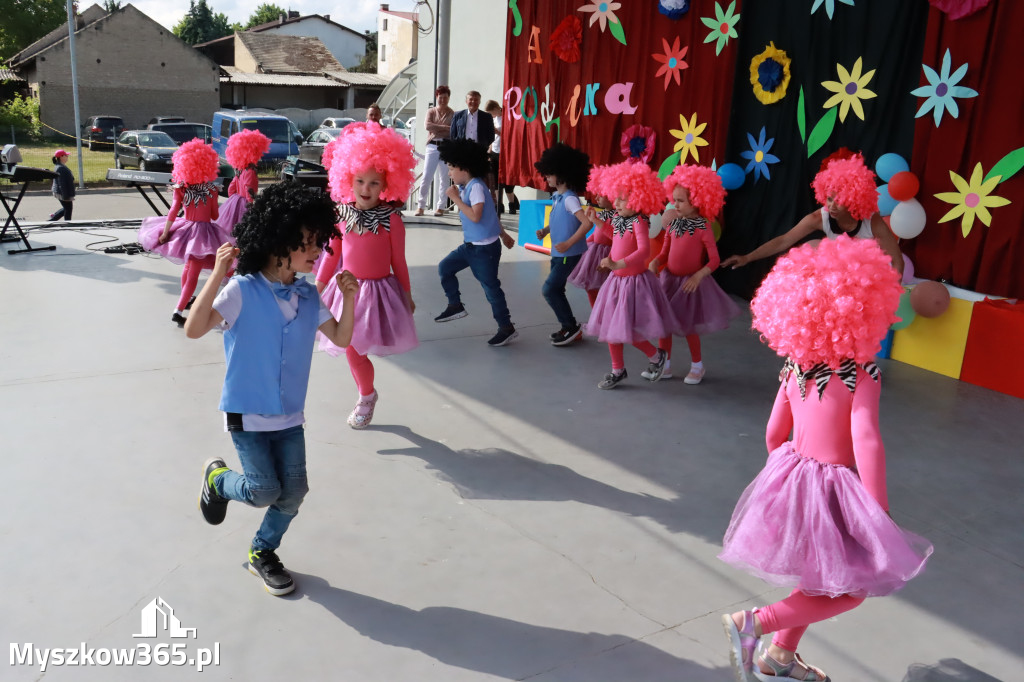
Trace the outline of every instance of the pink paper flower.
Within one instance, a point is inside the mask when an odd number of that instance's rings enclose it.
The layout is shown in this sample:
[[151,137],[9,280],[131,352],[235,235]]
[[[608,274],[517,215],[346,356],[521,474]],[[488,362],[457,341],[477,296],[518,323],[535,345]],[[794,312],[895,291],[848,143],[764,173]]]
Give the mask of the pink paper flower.
[[620,148],[625,157],[630,160],[649,163],[654,154],[656,134],[653,128],[639,124],[634,124],[625,130],[620,139]]

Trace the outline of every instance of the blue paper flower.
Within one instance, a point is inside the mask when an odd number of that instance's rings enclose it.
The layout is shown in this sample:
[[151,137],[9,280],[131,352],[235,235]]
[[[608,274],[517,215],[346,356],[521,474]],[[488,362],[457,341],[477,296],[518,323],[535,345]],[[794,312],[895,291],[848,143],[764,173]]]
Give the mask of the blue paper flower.
[[[832,19],[835,7],[836,0],[815,0],[810,12],[813,15],[824,2],[826,12],[830,20]],[[839,0],[837,1],[850,6],[854,6],[854,0]]]
[[690,10],[690,0],[659,0],[659,12],[671,19],[678,20]]
[[766,130],[763,126],[759,136],[759,140],[755,141],[754,137],[749,132],[747,135],[751,150],[741,152],[741,156],[749,161],[745,169],[745,173],[754,172],[756,182],[762,174],[766,179],[770,180],[770,176],[768,164],[777,163],[781,160],[773,154],[768,153],[774,142],[774,138],[766,140]]
[[936,128],[940,125],[942,115],[946,110],[954,118],[958,117],[959,111],[955,97],[963,98],[976,97],[978,92],[970,88],[957,85],[967,72],[968,65],[964,64],[950,75],[951,54],[948,48],[944,56],[941,68],[941,73],[937,73],[927,65],[922,65],[929,85],[918,87],[910,93],[919,97],[928,97],[915,116],[920,117],[933,110]]

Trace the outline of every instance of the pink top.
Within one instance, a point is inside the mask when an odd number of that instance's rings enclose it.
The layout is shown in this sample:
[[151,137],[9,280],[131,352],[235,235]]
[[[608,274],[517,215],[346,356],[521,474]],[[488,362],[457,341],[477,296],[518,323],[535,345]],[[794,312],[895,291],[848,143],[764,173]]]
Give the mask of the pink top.
[[766,430],[766,444],[770,453],[789,440],[791,430],[793,446],[797,453],[825,464],[845,466],[855,470],[869,494],[887,511],[888,505],[885,475],[885,454],[879,428],[880,379],[873,378],[860,366],[856,366],[855,390],[851,392],[838,375],[831,376],[819,401],[818,390],[813,377],[806,380],[806,398],[801,398],[797,374],[791,371],[779,391]]
[[341,264],[359,280],[385,278],[393,272],[403,290],[407,292],[412,290],[405,255],[405,233],[404,224],[398,212],[390,215],[390,231],[382,223],[375,232],[367,230],[360,234],[355,231],[346,231],[347,225],[344,220],[338,224],[339,234],[332,238],[330,244],[333,254],[325,252],[316,279],[321,282],[326,282],[338,272]]
[[[658,260],[666,265],[670,273],[677,276],[690,276],[706,265],[713,272],[721,263],[712,231],[707,228],[705,220],[697,219],[702,225],[691,232],[686,227],[676,228],[676,220],[666,227],[666,234]],[[705,251],[707,255],[707,261],[705,264]]]
[[256,170],[250,167],[243,170],[233,178],[228,188],[228,197],[241,193],[243,188],[249,191],[243,194],[247,202],[251,202],[258,192],[258,180]]
[[184,219],[196,222],[211,222],[219,217],[218,194],[214,187],[204,199],[201,195],[190,193],[186,194],[186,188],[202,187],[202,184],[197,186],[175,187],[173,193],[172,204],[168,211],[168,216],[176,216],[184,205]]
[[599,216],[605,211],[600,211],[593,217],[594,229],[587,239],[588,243],[603,245],[611,245],[613,240],[612,237],[612,227],[610,219],[604,220]]
[[[627,229],[621,233],[615,233],[613,228],[613,235],[609,257],[614,261],[625,261],[625,267],[611,272],[612,275],[621,277],[640,274],[645,271],[650,254],[650,224],[648,218],[642,215],[636,215],[626,219]],[[607,222],[612,223],[618,216]]]

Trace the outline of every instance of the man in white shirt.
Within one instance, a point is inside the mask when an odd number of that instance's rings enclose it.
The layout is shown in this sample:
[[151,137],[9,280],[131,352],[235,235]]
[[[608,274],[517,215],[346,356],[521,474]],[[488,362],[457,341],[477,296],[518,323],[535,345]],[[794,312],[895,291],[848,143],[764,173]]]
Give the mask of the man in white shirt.
[[490,147],[495,137],[493,121],[490,115],[480,111],[481,94],[476,91],[470,91],[466,97],[467,109],[455,113],[451,127],[451,139],[468,139],[476,141],[485,147]]

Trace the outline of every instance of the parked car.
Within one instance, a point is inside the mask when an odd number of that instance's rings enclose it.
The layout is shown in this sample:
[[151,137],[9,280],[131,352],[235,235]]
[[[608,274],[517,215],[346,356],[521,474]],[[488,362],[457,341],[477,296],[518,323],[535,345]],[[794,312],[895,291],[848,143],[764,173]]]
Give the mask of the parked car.
[[173,123],[153,123],[147,126],[147,129],[164,132],[170,136],[179,146],[184,143],[196,138],[200,139],[207,143],[212,143],[212,127],[205,124],[190,122],[175,122]]
[[113,145],[118,134],[126,128],[123,118],[118,116],[96,115],[86,119],[82,129],[82,139],[87,145],[90,151],[97,147],[105,145]]
[[323,120],[320,125],[321,128],[336,128],[338,129],[343,128],[349,124],[357,121],[355,119],[347,117],[328,117]]
[[183,116],[157,116],[150,119],[147,123],[147,127],[152,124],[167,123],[185,122],[186,120]]
[[122,133],[118,138],[114,146],[115,152],[115,168],[135,167],[143,171],[170,171],[172,167],[172,155],[176,150],[178,146],[172,138],[164,132],[151,130],[129,130]]
[[392,120],[391,117],[386,116],[382,118],[381,123],[384,127],[392,127],[396,132],[404,137],[411,142],[413,141],[413,131],[412,127],[397,117]]
[[214,113],[212,130],[213,134],[212,145],[222,158],[226,158],[226,149],[228,137],[242,129],[257,129],[271,139],[271,148],[263,157],[262,162],[273,162],[282,161],[287,157],[298,153],[298,147],[303,141],[302,135],[294,124],[286,116],[260,112],[222,110]]
[[323,151],[325,146],[340,135],[342,129],[325,127],[313,131],[300,146],[298,156],[300,160],[316,164],[321,164]]

